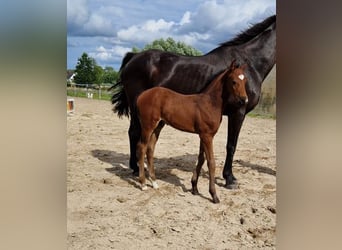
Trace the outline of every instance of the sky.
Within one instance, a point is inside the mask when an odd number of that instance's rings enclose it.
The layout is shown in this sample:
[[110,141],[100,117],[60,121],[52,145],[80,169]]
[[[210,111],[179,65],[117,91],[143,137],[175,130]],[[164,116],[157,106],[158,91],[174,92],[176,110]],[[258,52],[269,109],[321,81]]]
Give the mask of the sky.
[[147,0],[67,0],[67,69],[74,69],[83,51],[96,60],[97,64],[103,67],[109,66],[119,70],[123,56],[134,47],[142,48],[156,39],[172,37],[175,41],[180,41],[192,46],[204,54],[217,47],[221,43],[229,40],[252,25],[261,21],[271,15],[276,14],[276,0]]

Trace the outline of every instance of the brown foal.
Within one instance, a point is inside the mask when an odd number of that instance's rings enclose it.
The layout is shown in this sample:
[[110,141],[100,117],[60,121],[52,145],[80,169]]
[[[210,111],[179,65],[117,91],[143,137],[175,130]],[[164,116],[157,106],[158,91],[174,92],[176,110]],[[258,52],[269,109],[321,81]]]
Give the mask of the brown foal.
[[139,169],[139,179],[142,190],[147,190],[144,169],[144,157],[146,153],[149,174],[154,188],[158,188],[156,181],[153,159],[155,145],[160,131],[159,122],[163,121],[167,124],[179,130],[198,134],[200,138],[200,147],[197,166],[193,173],[191,181],[193,194],[198,194],[197,183],[201,169],[206,157],[209,171],[209,191],[212,197],[214,203],[219,203],[215,187],[215,163],[213,149],[213,138],[218,130],[222,119],[222,111],[228,105],[246,105],[248,101],[245,86],[247,80],[244,74],[245,64],[241,67],[237,67],[234,60],[230,67],[217,76],[201,93],[190,95],[183,95],[166,88],[160,87],[154,87],[143,92],[137,99],[137,105],[141,128],[141,137],[137,147],[137,154]]

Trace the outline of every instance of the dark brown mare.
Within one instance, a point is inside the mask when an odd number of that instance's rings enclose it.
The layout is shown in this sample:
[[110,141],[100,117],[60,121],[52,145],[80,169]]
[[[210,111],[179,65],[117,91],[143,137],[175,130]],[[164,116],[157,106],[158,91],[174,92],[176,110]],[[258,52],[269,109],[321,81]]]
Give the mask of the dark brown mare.
[[213,149],[213,138],[218,130],[222,119],[222,111],[229,106],[244,106],[248,103],[248,99],[245,88],[246,80],[244,73],[245,65],[241,67],[236,67],[234,60],[228,69],[216,77],[204,91],[198,94],[186,95],[180,94],[169,89],[161,87],[155,87],[145,91],[137,98],[137,110],[141,128],[141,138],[137,146],[137,153],[139,169],[139,179],[141,183],[142,190],[146,189],[145,173],[144,166],[144,157],[146,153],[147,158],[149,174],[154,188],[158,188],[156,181],[153,159],[154,150],[156,141],[152,136],[160,121],[162,121],[175,128],[183,131],[198,134],[200,138],[200,147],[197,166],[193,173],[192,180],[192,194],[198,194],[197,184],[200,171],[204,162],[204,152],[206,157],[209,171],[209,191],[213,199],[213,203],[219,203],[215,187],[215,163]]
[[[236,179],[233,174],[232,169],[232,163],[240,130],[246,114],[252,110],[258,103],[261,91],[261,84],[274,65],[276,58],[276,16],[274,15],[251,27],[227,42],[203,56],[193,57],[182,56],[173,53],[154,50],[150,50],[138,53],[127,53],[123,59],[120,71],[120,80],[112,88],[117,90],[112,97],[113,110],[120,116],[124,115],[131,116],[129,131],[130,149],[130,168],[133,169],[134,173],[138,173],[138,168],[136,154],[136,147],[140,137],[140,125],[136,110],[136,99],[139,94],[145,90],[157,86],[162,86],[183,94],[191,94],[198,93],[206,87],[213,79],[230,65],[232,58],[236,59],[238,64],[249,64],[244,73],[248,79],[246,85],[246,89],[249,101],[246,106],[236,107],[228,107],[223,111],[223,115],[228,115],[228,135],[226,148],[227,152],[223,173],[226,183],[226,188],[234,188],[236,183]],[[156,140],[164,124],[160,122],[155,134]]]

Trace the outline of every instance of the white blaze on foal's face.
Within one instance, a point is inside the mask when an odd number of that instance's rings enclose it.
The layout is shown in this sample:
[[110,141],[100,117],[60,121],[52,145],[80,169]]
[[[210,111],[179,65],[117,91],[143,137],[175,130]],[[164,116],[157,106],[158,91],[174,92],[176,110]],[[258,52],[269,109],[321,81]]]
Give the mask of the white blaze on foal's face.
[[243,80],[245,77],[243,74],[241,74],[237,77],[239,77],[239,79]]

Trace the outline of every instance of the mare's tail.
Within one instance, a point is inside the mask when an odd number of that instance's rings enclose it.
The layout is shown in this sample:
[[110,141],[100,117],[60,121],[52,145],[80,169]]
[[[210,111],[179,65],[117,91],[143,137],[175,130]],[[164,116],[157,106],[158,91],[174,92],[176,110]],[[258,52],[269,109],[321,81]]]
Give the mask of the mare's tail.
[[[111,103],[114,105],[113,110],[120,118],[124,115],[128,117],[129,117],[129,106],[128,102],[121,79],[119,78],[117,82],[111,87],[110,86],[109,90],[113,90],[113,95],[111,98]],[[119,72],[121,73],[121,72],[124,67],[132,58],[132,57],[136,54],[132,52],[128,52],[123,59],[122,62]]]

